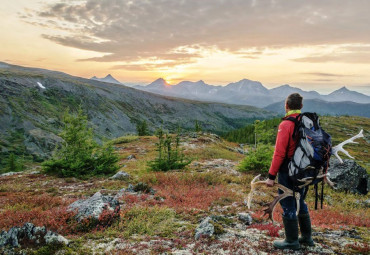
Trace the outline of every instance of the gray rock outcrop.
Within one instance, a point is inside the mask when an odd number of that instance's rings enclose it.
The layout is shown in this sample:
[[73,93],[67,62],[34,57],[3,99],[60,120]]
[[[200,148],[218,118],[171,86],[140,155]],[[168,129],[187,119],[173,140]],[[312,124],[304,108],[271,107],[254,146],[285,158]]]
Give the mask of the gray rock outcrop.
[[99,219],[102,213],[107,210],[113,213],[115,212],[118,214],[120,207],[119,202],[112,196],[106,195],[102,195],[99,191],[92,196],[91,198],[78,200],[73,203],[67,209],[71,211],[76,210],[78,213],[76,218],[80,221],[87,218],[92,218]]
[[211,222],[212,222],[212,218],[211,217],[207,217],[199,224],[195,231],[195,239],[197,240],[202,236],[207,236],[209,237],[213,235],[215,231],[215,227],[214,226]]
[[242,222],[247,225],[251,225],[253,220],[251,216],[249,215],[251,214],[245,213],[239,213],[238,215],[238,219]]
[[340,163],[339,160],[331,158],[330,163],[330,167],[328,170],[330,180],[336,183],[336,188],[339,190],[349,191],[355,193],[364,194],[364,195],[368,193],[370,184],[369,181],[369,177],[367,173],[366,169],[359,165],[353,160],[347,159],[343,160],[343,164]]
[[111,177],[109,178],[111,179],[118,180],[122,180],[127,179],[131,176],[129,174],[123,171],[120,171],[118,172],[114,175]]
[[15,175],[21,173],[19,172],[8,172],[6,173],[0,174],[0,177],[10,176]]
[[13,227],[8,231],[4,231],[0,233],[0,248],[6,246],[15,247],[38,246],[43,246],[43,245],[59,243],[61,244],[68,245],[69,241],[64,237],[58,234],[48,230],[44,227],[39,227],[35,226],[31,223],[26,223],[21,227]]

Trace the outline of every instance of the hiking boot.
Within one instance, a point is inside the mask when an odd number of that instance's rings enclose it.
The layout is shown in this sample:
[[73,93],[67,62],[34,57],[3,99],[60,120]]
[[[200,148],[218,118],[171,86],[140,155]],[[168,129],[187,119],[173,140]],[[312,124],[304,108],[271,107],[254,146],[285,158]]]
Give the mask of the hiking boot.
[[288,249],[297,250],[301,247],[298,241],[298,223],[297,219],[290,219],[283,217],[283,221],[285,232],[285,240],[277,240],[273,242],[274,247],[280,249]]
[[299,214],[298,217],[299,224],[301,233],[301,237],[299,239],[299,243],[302,244],[309,246],[313,246],[315,245],[311,235],[312,233],[310,217],[311,216],[307,213],[308,214]]

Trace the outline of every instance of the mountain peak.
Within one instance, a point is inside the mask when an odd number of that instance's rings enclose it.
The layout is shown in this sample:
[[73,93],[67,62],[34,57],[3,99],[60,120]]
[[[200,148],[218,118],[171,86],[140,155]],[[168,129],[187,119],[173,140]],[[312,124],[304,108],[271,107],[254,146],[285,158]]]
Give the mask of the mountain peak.
[[104,78],[99,78],[95,76],[94,76],[90,79],[95,80],[96,80],[104,82],[112,83],[117,84],[123,84],[117,80],[110,74],[109,74]]
[[169,84],[163,79],[163,78],[159,78],[157,79],[148,85],[146,86],[149,88],[154,88],[167,87],[171,85]]
[[344,86],[342,87],[337,91],[349,91],[349,90],[346,86]]

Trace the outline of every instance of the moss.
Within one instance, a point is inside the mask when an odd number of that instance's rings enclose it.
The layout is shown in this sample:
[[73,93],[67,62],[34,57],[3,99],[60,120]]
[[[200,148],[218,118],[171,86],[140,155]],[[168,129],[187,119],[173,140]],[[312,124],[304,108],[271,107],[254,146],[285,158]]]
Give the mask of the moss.
[[150,208],[144,207],[134,207],[124,214],[123,220],[122,220],[117,229],[123,231],[124,236],[127,238],[135,234],[143,235],[147,235],[151,236],[156,235],[163,237],[168,237],[173,236],[176,230],[180,226],[176,223],[175,218],[176,214],[174,210],[167,208],[163,208],[155,206]]
[[214,227],[214,234],[216,235],[220,235],[226,233],[226,232],[222,225],[219,223],[215,221],[210,221],[210,225],[211,223]]

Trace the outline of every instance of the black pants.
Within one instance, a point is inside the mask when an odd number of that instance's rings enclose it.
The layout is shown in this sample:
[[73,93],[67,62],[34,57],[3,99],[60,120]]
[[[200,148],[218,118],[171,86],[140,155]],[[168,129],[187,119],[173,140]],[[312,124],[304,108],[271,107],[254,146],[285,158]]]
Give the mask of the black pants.
[[[296,207],[296,199],[291,196],[290,196],[280,200],[280,203],[283,209],[283,217],[285,217],[291,219],[295,219],[297,218],[296,213],[297,208]],[[288,171],[282,169],[278,174],[278,183],[279,183],[290,189],[293,189],[293,182],[290,180]],[[303,197],[305,188],[303,188],[298,191],[299,192],[301,196],[299,201],[300,207],[299,214],[304,214],[308,213],[308,208],[305,202]],[[278,190],[279,194],[283,193],[280,189]]]

